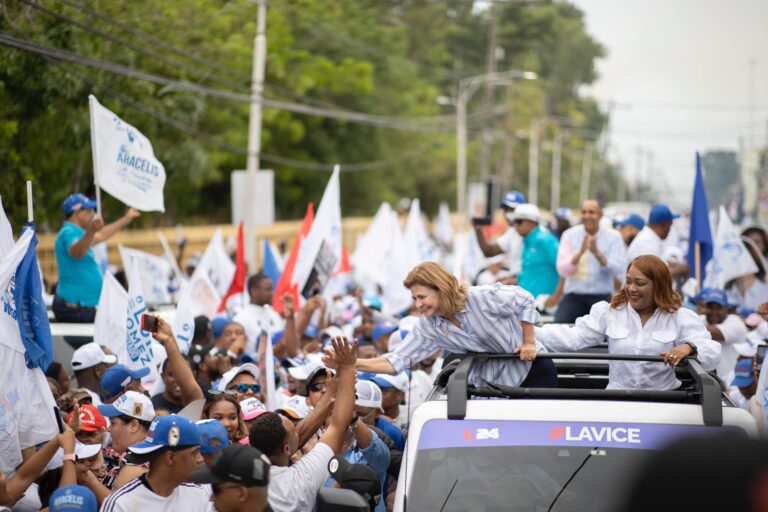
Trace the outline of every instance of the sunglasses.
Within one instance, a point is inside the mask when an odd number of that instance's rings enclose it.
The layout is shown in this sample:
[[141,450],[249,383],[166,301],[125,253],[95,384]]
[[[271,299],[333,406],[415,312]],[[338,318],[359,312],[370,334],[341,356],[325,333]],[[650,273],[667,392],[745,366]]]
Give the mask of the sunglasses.
[[309,391],[312,392],[321,392],[326,390],[327,388],[327,383],[323,382],[319,383],[315,383],[310,385],[309,387]]
[[250,391],[254,393],[258,393],[262,390],[259,384],[239,384],[231,387],[227,390],[232,390],[236,391],[240,393],[246,393]]

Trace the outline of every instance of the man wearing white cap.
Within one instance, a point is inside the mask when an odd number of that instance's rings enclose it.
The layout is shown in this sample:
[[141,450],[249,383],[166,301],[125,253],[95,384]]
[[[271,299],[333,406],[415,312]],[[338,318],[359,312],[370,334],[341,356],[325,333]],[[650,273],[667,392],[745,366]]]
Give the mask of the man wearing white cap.
[[405,444],[405,439],[401,430],[390,421],[382,416],[384,410],[382,406],[382,390],[377,384],[369,380],[361,380],[356,383],[356,396],[355,407],[356,415],[367,425],[376,427],[389,437],[393,442],[398,450],[403,451]]
[[96,342],[92,342],[83,345],[74,351],[71,362],[71,365],[78,383],[78,387],[86,389],[92,398],[92,403],[95,405],[101,404],[100,395],[101,391],[100,380],[109,365],[117,364],[117,357],[114,355],[107,355]]
[[151,400],[141,393],[134,391],[127,391],[111,404],[98,406],[99,411],[106,417],[110,419],[109,431],[111,436],[111,447],[104,450],[107,477],[101,483],[115,491],[130,480],[145,473],[149,465],[136,465],[128,464],[126,460],[128,446],[140,443],[145,439],[151,423],[155,416],[155,411]]
[[523,246],[521,271],[518,277],[518,285],[530,293],[536,298],[540,295],[552,295],[555,291],[560,280],[556,267],[559,242],[556,237],[549,232],[542,229],[539,225],[541,218],[539,208],[535,205],[527,203],[518,206],[515,210],[513,224],[518,233],[523,239]]

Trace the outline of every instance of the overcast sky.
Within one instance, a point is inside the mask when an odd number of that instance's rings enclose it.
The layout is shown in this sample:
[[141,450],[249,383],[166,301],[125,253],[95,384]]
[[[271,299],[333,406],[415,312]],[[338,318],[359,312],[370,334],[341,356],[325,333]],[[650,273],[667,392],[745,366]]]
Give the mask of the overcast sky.
[[[689,208],[695,168],[695,151],[705,152],[714,149],[738,150],[741,141],[765,145],[768,111],[768,0],[570,0],[585,12],[588,32],[605,46],[608,55],[598,63],[599,80],[587,92],[603,103],[605,111],[610,101],[614,103],[610,138],[612,159],[622,163],[630,179],[637,179],[638,148],[643,148],[642,175],[674,194],[668,201],[679,208]],[[754,59],[754,79],[750,80],[750,59]],[[749,99],[751,81],[754,88],[753,102]]]

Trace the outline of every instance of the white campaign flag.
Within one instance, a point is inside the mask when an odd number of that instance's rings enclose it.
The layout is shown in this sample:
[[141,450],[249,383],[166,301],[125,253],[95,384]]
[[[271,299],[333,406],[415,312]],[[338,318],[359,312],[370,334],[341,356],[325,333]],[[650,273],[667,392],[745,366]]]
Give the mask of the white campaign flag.
[[758,268],[742,241],[739,233],[733,224],[724,207],[720,205],[719,218],[713,251],[713,256],[707,266],[706,280],[705,287],[723,288],[728,281],[741,276],[757,272]]
[[182,291],[177,310],[181,308],[183,303],[186,311],[194,317],[200,315],[204,315],[210,318],[216,316],[221,300],[221,296],[208,276],[207,272],[197,267]]
[[442,202],[439,207],[438,217],[435,228],[435,236],[438,241],[444,245],[448,246],[452,243],[454,234],[450,218],[449,206],[444,202]]
[[297,285],[301,295],[307,298],[312,286],[316,286],[322,290],[333,272],[341,264],[342,246],[342,234],[339,175],[339,166],[336,165],[325,190],[307,238],[302,242],[295,267],[292,283]]
[[164,251],[165,258],[167,259],[173,270],[176,281],[179,285],[186,281],[186,277],[182,272],[176,259],[172,252],[169,244],[165,236],[162,231],[158,231],[157,233]]
[[429,237],[420,208],[420,202],[418,198],[412,201],[403,236],[406,246],[406,253],[409,264],[411,268],[423,262],[432,261],[436,258],[435,245]]
[[94,96],[90,95],[89,100],[91,127],[91,137],[96,185],[127,205],[143,211],[164,211],[163,189],[166,179],[164,166],[155,156],[150,142],[141,132],[101,105]]
[[355,251],[350,258],[355,277],[355,281],[359,283],[370,293],[374,293],[376,285],[383,286],[388,282],[388,262],[393,243],[391,226],[392,210],[389,204],[384,201],[379,208],[367,230],[358,240]]
[[171,302],[171,297],[168,288],[169,280],[172,271],[172,267],[166,258],[138,250],[129,248],[119,245],[119,248],[124,269],[127,269],[132,259],[136,262],[141,281],[144,297],[147,303],[152,305],[167,304]]
[[107,272],[104,276],[103,283],[94,322],[94,341],[107,347],[118,356],[118,362],[125,363],[128,357],[126,347],[127,332],[126,317],[128,310],[128,293],[111,273]]
[[192,295],[193,286],[191,282],[183,283],[172,327],[173,332],[182,353],[186,354],[189,350],[194,333],[194,322],[196,306],[194,298]]
[[[204,272],[220,296],[226,295],[235,273],[236,269],[236,265],[228,255],[221,230],[217,228],[195,270],[195,273]],[[209,316],[211,319],[214,315]]]
[[126,324],[126,338],[124,349],[127,356],[122,363],[135,370],[147,367],[152,369],[154,357],[152,344],[153,340],[149,332],[141,330],[141,316],[147,312],[137,260],[133,258],[126,269],[126,275],[128,283],[128,304]]
[[410,306],[412,302],[411,291],[404,287],[403,282],[412,268],[407,252],[406,243],[400,228],[399,218],[394,211],[390,211],[390,220],[388,228],[389,234],[387,238],[391,241],[385,268],[387,280],[383,287],[384,292],[382,309],[385,314],[396,315],[402,312]]
[[10,475],[22,461],[21,450],[48,441],[58,433],[54,412],[55,403],[42,370],[38,367],[27,369],[25,358],[26,350],[22,341],[16,316],[17,310],[13,295],[17,267],[24,257],[35,232],[29,228],[14,244],[11,225],[5,215],[0,199],[0,408],[0,471]]

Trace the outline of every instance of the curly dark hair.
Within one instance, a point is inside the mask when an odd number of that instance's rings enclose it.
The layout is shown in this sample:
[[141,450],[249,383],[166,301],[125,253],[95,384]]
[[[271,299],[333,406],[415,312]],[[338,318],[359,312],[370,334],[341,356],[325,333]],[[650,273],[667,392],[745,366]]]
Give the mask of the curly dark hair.
[[280,415],[274,412],[268,412],[262,414],[252,421],[249,436],[249,440],[250,444],[268,456],[277,454],[282,448],[286,441],[288,433],[284,426]]

